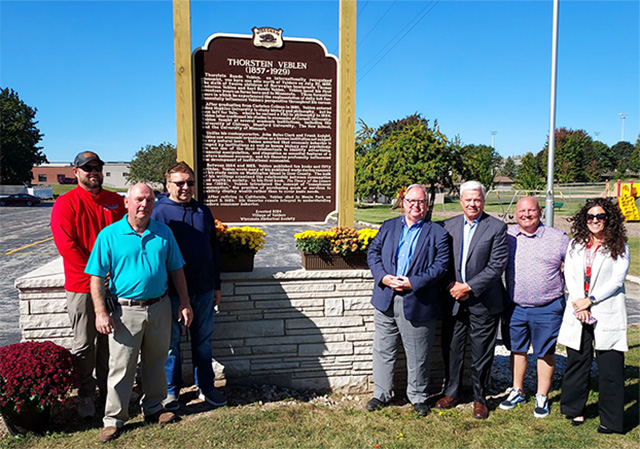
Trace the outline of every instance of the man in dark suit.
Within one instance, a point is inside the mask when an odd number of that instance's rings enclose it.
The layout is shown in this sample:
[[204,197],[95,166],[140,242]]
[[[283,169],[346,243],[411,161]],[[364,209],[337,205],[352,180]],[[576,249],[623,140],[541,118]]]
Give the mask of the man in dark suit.
[[473,417],[479,419],[485,419],[489,416],[485,397],[493,358],[499,320],[503,307],[504,288],[501,277],[508,261],[508,250],[505,223],[484,213],[486,188],[477,181],[467,181],[460,186],[460,198],[463,214],[444,221],[444,226],[451,236],[453,257],[448,276],[448,287],[450,297],[445,306],[443,325],[443,352],[447,377],[445,396],[436,403],[436,407],[443,409],[451,408],[460,402],[464,356],[467,336],[470,336],[472,366],[471,370],[474,402]]
[[423,185],[415,184],[407,188],[403,201],[405,212],[404,216],[385,221],[370,246],[368,254],[368,263],[374,278],[374,288],[371,302],[374,307],[373,373],[375,386],[373,398],[367,403],[366,409],[373,412],[388,404],[392,395],[393,371],[400,337],[406,354],[407,372],[407,396],[417,413],[423,416],[428,415],[427,394],[429,374],[429,357],[434,340],[436,320],[441,312],[442,302],[440,280],[446,273],[449,261],[448,235],[442,228],[425,219],[428,207],[427,190]]

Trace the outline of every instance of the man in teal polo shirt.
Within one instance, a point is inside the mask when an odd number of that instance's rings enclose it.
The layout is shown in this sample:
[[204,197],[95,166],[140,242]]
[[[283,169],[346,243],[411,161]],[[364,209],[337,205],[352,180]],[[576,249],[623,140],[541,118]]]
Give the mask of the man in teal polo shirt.
[[[191,323],[193,315],[190,305],[183,269],[184,261],[170,227],[150,219],[155,198],[152,190],[146,184],[136,184],[129,189],[125,204],[128,213],[123,219],[103,229],[98,236],[87,264],[85,272],[91,276],[90,286],[96,317],[96,329],[103,334],[109,334],[109,371],[103,430],[99,439],[104,443],[117,438],[120,429],[128,419],[128,406],[135,375],[138,354],[141,354],[141,371],[143,392],[142,407],[146,422],[170,423],[177,420],[177,416],[163,408],[162,404],[167,392],[166,380],[163,374],[170,341],[171,323],[171,305],[166,292],[170,275],[180,298],[179,319],[188,327]],[[107,276],[110,280],[110,291],[115,300],[111,312],[105,303],[104,286]]]

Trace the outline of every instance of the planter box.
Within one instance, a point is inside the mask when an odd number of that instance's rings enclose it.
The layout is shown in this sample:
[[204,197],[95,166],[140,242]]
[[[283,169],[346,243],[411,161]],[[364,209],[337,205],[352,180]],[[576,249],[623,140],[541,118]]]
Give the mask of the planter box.
[[230,272],[249,272],[253,271],[254,265],[254,261],[255,253],[247,253],[234,255],[227,253],[221,252],[221,272],[227,273]]
[[302,265],[305,270],[335,270],[358,269],[369,269],[367,262],[367,257],[366,253],[357,254],[345,256],[333,254],[314,254],[307,252],[302,252]]

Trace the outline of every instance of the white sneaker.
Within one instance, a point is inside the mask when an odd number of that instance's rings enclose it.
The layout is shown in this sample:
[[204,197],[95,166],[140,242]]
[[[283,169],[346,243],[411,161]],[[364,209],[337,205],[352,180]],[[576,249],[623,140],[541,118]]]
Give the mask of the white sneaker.
[[92,397],[79,397],[78,406],[78,415],[82,418],[89,418],[94,416],[96,411],[94,402]]
[[536,394],[536,398],[534,412],[534,418],[546,418],[549,414],[549,405],[547,396],[543,394]]
[[522,391],[518,388],[514,388],[509,394],[507,399],[499,404],[499,408],[503,410],[510,410],[514,408],[520,404],[526,402],[526,398]]

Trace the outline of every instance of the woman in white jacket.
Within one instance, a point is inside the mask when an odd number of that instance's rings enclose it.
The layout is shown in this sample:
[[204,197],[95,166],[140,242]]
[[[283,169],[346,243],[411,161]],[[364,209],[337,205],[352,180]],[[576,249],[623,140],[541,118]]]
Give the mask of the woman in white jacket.
[[624,352],[628,351],[627,338],[627,319],[624,282],[629,266],[629,251],[623,217],[618,207],[606,198],[587,199],[586,205],[573,217],[572,231],[573,237],[566,255],[564,271],[568,298],[558,341],[567,347],[567,365],[563,380],[561,399],[561,410],[576,426],[583,423],[590,382],[590,370],[595,350],[599,373],[599,398],[598,405],[600,421],[598,433],[623,433],[624,393]]

